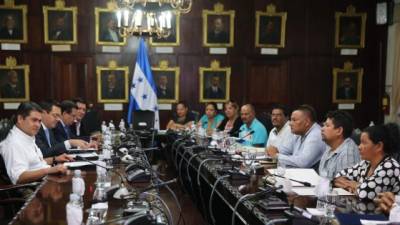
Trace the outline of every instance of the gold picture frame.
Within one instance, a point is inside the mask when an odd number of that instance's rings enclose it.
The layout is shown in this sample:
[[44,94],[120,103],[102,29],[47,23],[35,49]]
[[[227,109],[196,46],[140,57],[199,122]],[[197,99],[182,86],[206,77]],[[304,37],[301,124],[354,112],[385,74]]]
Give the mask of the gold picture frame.
[[6,62],[5,65],[0,65],[0,102],[25,102],[30,100],[30,96],[29,77],[30,69],[29,65],[24,64],[22,65],[17,65],[16,58],[10,56],[6,58]]
[[[0,5],[0,25],[1,23],[0,32],[0,43],[27,43],[28,39],[27,24],[27,11],[28,13],[27,5],[15,5],[13,0],[5,0],[4,5]],[[13,27],[12,29],[6,27],[9,21]],[[12,30],[12,32],[9,31]]]
[[43,6],[44,22],[44,40],[45,44],[77,44],[77,14],[78,10],[77,7],[65,7],[65,3],[64,0],[55,0],[55,6]]
[[171,33],[168,37],[162,38],[154,37],[150,37],[150,41],[149,42],[151,46],[179,46],[180,44],[180,20],[181,14],[178,12],[174,12],[172,17],[171,24],[172,26]]
[[255,37],[255,47],[278,48],[284,48],[286,39],[285,34],[286,36],[286,30],[287,12],[277,12],[275,4],[268,4],[265,12],[261,11],[256,11],[256,21],[255,28],[256,32]]
[[220,62],[216,60],[211,62],[210,67],[200,67],[199,70],[200,79],[199,86],[199,100],[201,103],[210,102],[225,102],[229,100],[230,96],[230,85],[231,67],[220,67]]
[[[115,1],[109,1],[106,8],[95,7],[95,23],[96,45],[117,46],[122,46],[126,45],[127,39],[126,37],[122,37],[119,33],[117,26],[117,19],[116,15],[117,7]],[[107,26],[111,26],[111,29],[117,29],[113,32],[108,30]]]
[[154,81],[155,81],[157,92],[158,103],[177,103],[179,100],[179,91],[180,71],[180,67],[169,67],[169,62],[166,60],[161,60],[158,67],[153,67],[151,68]]
[[335,12],[335,48],[365,48],[365,37],[366,25],[367,13],[362,13],[356,12],[355,6],[349,5],[346,10],[346,12]]
[[348,61],[344,63],[344,68],[333,68],[333,90],[332,99],[333,103],[361,103],[362,99],[362,88],[363,68],[354,69],[352,63]]
[[[224,5],[220,3],[216,3],[213,10],[202,10],[203,32],[203,47],[234,47],[234,26],[235,10],[230,10],[224,11]],[[225,24],[229,23],[229,26],[225,27]],[[211,22],[213,25],[213,30],[211,27]],[[228,27],[229,30],[225,30]]]
[[114,59],[108,62],[108,67],[100,66],[96,66],[97,82],[97,93],[98,99],[97,97],[99,103],[128,103],[128,94],[129,90],[128,81],[129,67],[127,66],[119,67]]

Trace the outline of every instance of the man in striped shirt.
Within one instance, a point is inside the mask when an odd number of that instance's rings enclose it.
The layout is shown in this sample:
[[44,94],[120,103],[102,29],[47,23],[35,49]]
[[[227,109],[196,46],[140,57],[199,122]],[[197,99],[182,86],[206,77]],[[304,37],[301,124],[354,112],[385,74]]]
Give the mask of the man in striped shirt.
[[337,173],[344,169],[352,166],[359,162],[360,158],[358,148],[354,141],[350,137],[352,133],[353,129],[353,120],[350,114],[344,111],[338,110],[336,111],[328,112],[326,120],[321,130],[322,137],[323,141],[327,144],[327,148],[322,157],[319,166],[319,175],[327,178],[331,180],[334,178]]

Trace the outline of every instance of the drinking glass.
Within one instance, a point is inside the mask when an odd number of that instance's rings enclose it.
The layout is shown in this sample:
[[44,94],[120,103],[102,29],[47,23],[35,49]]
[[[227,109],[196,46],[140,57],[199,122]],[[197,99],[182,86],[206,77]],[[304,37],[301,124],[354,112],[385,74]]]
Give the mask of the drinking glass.
[[338,202],[338,198],[339,196],[337,191],[333,189],[327,194],[326,199],[327,201],[325,205],[325,216],[328,218],[333,218],[335,217],[334,213],[336,206],[336,205]]

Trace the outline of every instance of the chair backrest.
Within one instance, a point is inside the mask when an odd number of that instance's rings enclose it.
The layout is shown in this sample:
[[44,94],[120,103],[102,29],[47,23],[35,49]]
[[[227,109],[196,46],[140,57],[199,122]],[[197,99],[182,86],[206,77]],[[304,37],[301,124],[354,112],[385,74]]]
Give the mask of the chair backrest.
[[7,185],[12,184],[12,183],[7,173],[7,172],[6,168],[5,163],[2,156],[0,154],[0,184],[2,184]]
[[133,112],[132,117],[133,129],[136,130],[142,130],[154,128],[155,116],[154,112],[153,111],[145,110],[137,110]]

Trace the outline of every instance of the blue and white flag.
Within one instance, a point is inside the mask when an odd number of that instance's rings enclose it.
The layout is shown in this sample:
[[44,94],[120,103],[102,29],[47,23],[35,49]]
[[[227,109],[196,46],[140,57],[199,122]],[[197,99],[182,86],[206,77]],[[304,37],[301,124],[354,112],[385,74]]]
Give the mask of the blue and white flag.
[[130,91],[130,99],[128,113],[128,119],[127,117],[128,124],[132,124],[132,114],[133,110],[149,110],[154,112],[155,114],[154,128],[159,130],[159,117],[157,100],[156,87],[152,74],[151,69],[148,58],[147,49],[143,38],[140,38],[138,51],[137,54],[137,58],[131,86]]

